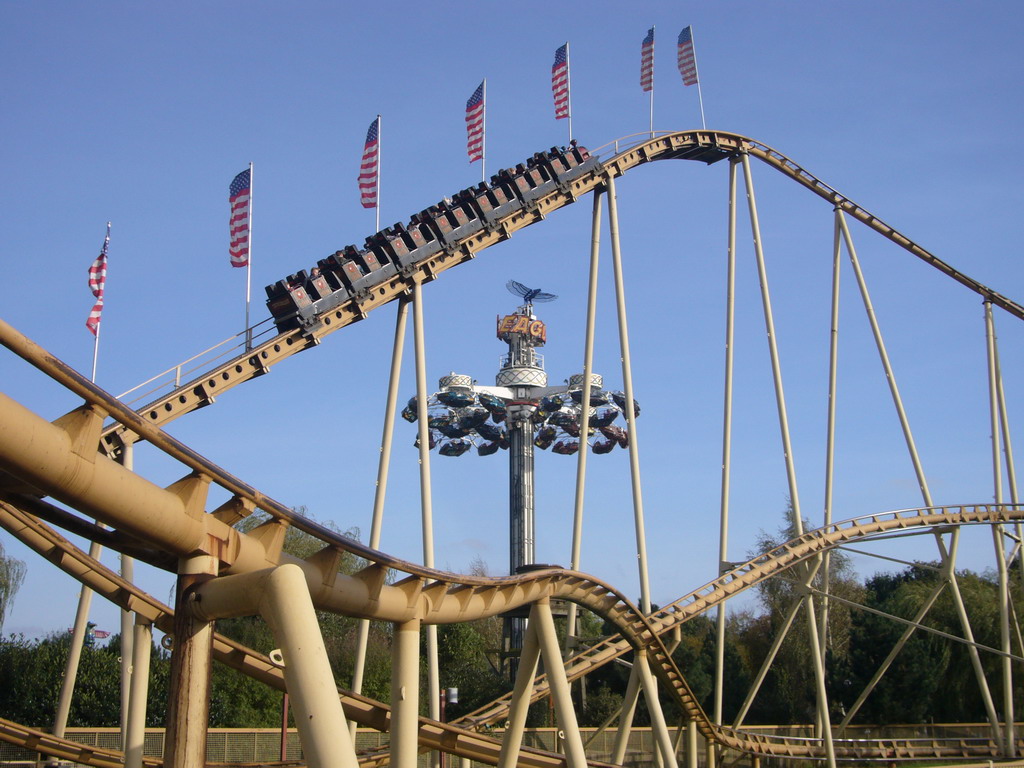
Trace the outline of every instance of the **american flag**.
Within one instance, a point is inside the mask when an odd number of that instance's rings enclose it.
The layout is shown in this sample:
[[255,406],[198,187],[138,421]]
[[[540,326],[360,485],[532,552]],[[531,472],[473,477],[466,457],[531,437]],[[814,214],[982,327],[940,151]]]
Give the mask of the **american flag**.
[[470,163],[483,159],[484,132],[485,120],[485,107],[484,92],[485,82],[481,82],[466,104],[467,147]]
[[250,238],[251,169],[247,169],[235,176],[229,188],[230,217],[229,221],[230,243],[229,248],[230,260],[232,267],[246,267],[249,262]]
[[685,86],[690,86],[698,83],[698,76],[693,43],[691,26],[688,26],[680,32],[678,39],[678,55],[677,59],[678,67]]
[[107,267],[107,256],[110,237],[110,222],[107,223],[107,232],[100,254],[91,265],[88,271],[88,285],[96,300],[86,322],[86,326],[94,336],[98,335],[104,301],[104,296]]
[[552,89],[553,93],[556,119],[569,118],[569,101],[570,97],[569,86],[568,42],[557,49],[552,70]]
[[641,51],[641,66],[640,83],[643,91],[648,92],[653,90],[654,73],[654,28],[652,27],[648,32],[642,42]]
[[377,191],[379,179],[379,131],[380,115],[372,122],[368,130],[360,166],[358,181],[361,203],[364,208],[377,208]]

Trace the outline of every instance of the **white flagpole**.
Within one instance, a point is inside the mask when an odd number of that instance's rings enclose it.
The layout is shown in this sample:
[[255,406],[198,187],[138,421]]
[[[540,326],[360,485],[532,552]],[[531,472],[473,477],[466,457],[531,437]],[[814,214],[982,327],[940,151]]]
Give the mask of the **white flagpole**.
[[700,107],[702,122],[702,129],[706,131],[706,124],[705,120],[699,71],[698,68],[694,34],[691,26],[691,45],[693,49],[694,71],[698,88],[699,105]]
[[567,40],[566,45],[566,69],[568,109],[568,126],[569,142],[571,146],[573,136],[572,129],[571,75],[571,69],[569,51],[569,43]]
[[246,309],[245,318],[246,340],[246,350],[252,350],[252,330],[250,324],[251,273],[252,257],[252,250],[253,206],[253,163],[250,161],[249,168],[250,180],[249,191],[248,218],[247,251],[246,286]]
[[376,215],[375,224],[376,232],[380,232],[380,203],[381,171],[382,136],[381,127],[381,115],[377,114],[377,162],[376,185],[376,202],[375,211]]
[[486,81],[486,80],[484,77],[483,86],[482,102],[483,106],[482,147],[482,154],[481,158],[482,166],[482,182],[486,183],[486,139],[487,117]]
[[[96,325],[94,337],[94,351],[92,365],[91,381],[95,384],[97,372],[98,351],[100,332],[102,321],[102,309]],[[106,254],[109,244],[111,222],[107,221],[107,232],[105,238],[103,249],[103,253]],[[105,274],[104,277],[103,290],[104,302],[105,300]],[[106,269],[106,263],[103,268]]]
[[92,365],[91,381],[95,384],[97,372],[98,350],[100,331],[101,321],[97,323],[94,338],[94,351]]

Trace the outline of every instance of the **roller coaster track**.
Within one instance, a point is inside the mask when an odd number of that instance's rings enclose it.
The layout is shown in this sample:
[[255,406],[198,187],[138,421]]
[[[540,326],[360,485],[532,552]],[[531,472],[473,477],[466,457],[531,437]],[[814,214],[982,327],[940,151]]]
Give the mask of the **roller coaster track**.
[[[566,598],[610,620],[624,639],[569,661],[569,667],[576,678],[631,649],[645,649],[656,673],[706,737],[741,751],[780,756],[820,757],[823,748],[818,740],[754,734],[712,724],[708,720],[658,636],[676,625],[759,583],[837,546],[896,531],[942,528],[956,525],[1013,523],[1024,520],[1024,506],[981,505],[906,510],[857,518],[812,531],[739,566],[655,614],[645,618],[622,595],[603,583],[573,571],[550,569],[499,579],[449,574],[394,560],[334,533],[322,538],[329,549],[359,555],[371,563],[360,574],[379,573],[385,564],[406,574],[393,588],[413,587],[412,594],[429,595],[426,616],[458,614],[464,622],[494,614],[494,604],[501,604],[502,611],[544,598]],[[0,524],[28,546],[122,608],[139,613],[165,631],[172,630],[172,611],[101,565],[36,518],[66,515],[45,502],[24,497],[14,500],[0,501]],[[838,757],[853,759],[900,757],[981,757],[998,755],[997,745],[989,739],[960,739],[841,741],[833,743]],[[493,764],[501,745],[480,734],[420,718],[420,744]],[[220,661],[282,690],[284,677],[269,659],[223,637],[215,639],[215,655]],[[346,715],[360,724],[387,731],[390,709],[385,705],[347,692],[342,694]],[[524,766],[545,766],[564,758],[532,751],[521,758]],[[500,719],[508,710],[498,701],[485,715],[466,718],[476,725]],[[371,755],[363,763],[375,767],[387,758]],[[0,737],[28,744],[10,735],[0,728]],[[479,607],[467,611],[471,600]],[[456,604],[446,611],[444,603]]]
[[[553,568],[505,578],[457,576],[396,559],[338,535],[302,517],[229,474],[164,433],[158,426],[213,401],[217,393],[269,371],[270,367],[408,291],[412,283],[428,281],[532,223],[638,165],[658,159],[693,159],[710,163],[747,154],[757,157],[1016,317],[1024,319],[1023,307],[963,275],[770,148],[739,135],[695,130],[657,137],[614,155],[601,170],[589,173],[501,221],[499,227],[468,237],[454,250],[424,260],[410,273],[396,277],[331,312],[312,333],[287,332],[182,387],[135,413],[0,321],[0,342],[85,399],[82,420],[114,418],[114,425],[95,432],[109,456],[127,440],[145,439],[191,469],[185,484],[215,483],[230,492],[232,500],[197,521],[195,515],[167,516],[168,529],[200,523],[197,541],[179,546],[99,506],[91,495],[99,483],[88,471],[72,471],[77,485],[72,492],[51,484],[45,470],[27,470],[34,458],[2,456],[0,525],[117,605],[145,616],[166,632],[171,629],[171,611],[104,568],[36,518],[50,516],[87,529],[89,524],[22,492],[26,484],[78,508],[105,518],[115,531],[91,530],[92,536],[164,567],[190,547],[198,549],[216,540],[227,574],[295,560],[282,553],[283,530],[290,525],[322,540],[325,549],[300,564],[306,571],[314,601],[321,608],[386,621],[402,621],[414,615],[428,624],[476,620],[551,597],[569,600],[607,619],[620,633],[621,640],[609,640],[568,660],[571,680],[633,649],[646,651],[653,670],[683,710],[707,738],[740,751],[779,756],[821,757],[824,751],[821,740],[754,734],[713,724],[704,713],[659,637],[674,627],[767,578],[843,544],[896,530],[979,524],[995,525],[1024,520],[1022,508],[1000,504],[908,510],[859,518],[808,533],[729,572],[646,618],[617,590],[584,574]],[[849,759],[987,757],[999,755],[999,746],[989,739],[939,739],[933,740],[835,741],[836,757]],[[420,745],[494,764],[501,745],[481,733],[420,719]],[[217,659],[271,685],[283,689],[283,675],[267,658],[221,637],[214,643]],[[384,704],[343,692],[345,715],[361,724],[387,731],[390,709]],[[3,722],[0,737],[44,750],[75,749],[40,740],[36,732]],[[476,726],[501,720],[508,704],[500,701],[467,717],[462,724]],[[230,526],[257,508],[269,513],[272,519],[246,536]],[[564,756],[529,750],[520,761],[530,767],[565,765]],[[337,573],[338,559],[344,552],[364,559],[369,565],[351,577]],[[68,467],[106,462],[104,472],[117,474],[109,457],[83,458],[71,450],[65,458]],[[76,437],[66,419],[48,427]],[[370,757],[366,765],[382,764],[387,757]],[[93,764],[107,765],[96,749]],[[184,497],[182,488],[160,492]],[[403,577],[389,585],[391,571]]]
[[[661,644],[652,643],[652,633],[661,634],[746,589],[814,557],[831,548],[898,531],[944,528],[957,525],[1014,523],[1024,519],[1024,506],[979,505],[905,510],[861,517],[809,532],[731,570],[644,620],[628,602],[601,582],[570,571],[551,569],[506,579],[473,578],[413,567],[406,578],[443,577],[432,582],[431,590],[443,583],[444,590],[432,599],[462,601],[467,590],[499,591],[514,581],[526,595],[529,585],[543,587],[545,596],[566,598],[601,613],[629,640],[609,641],[569,660],[566,671],[576,678],[643,644],[664,681],[670,684],[688,717],[695,717],[703,734],[735,749],[779,756],[821,756],[820,745],[815,740],[754,734],[710,724]],[[125,610],[137,612],[163,631],[173,631],[173,611],[99,563],[31,514],[60,517],[63,513],[43,502],[22,498],[18,504],[0,500],[0,525],[33,550]],[[447,725],[420,718],[420,744],[427,747],[494,764],[501,746],[495,739],[462,728],[493,723],[507,716],[507,701],[499,700],[484,710]],[[837,756],[853,759],[870,759],[895,754],[902,758],[996,756],[999,752],[991,739],[909,739],[870,743],[860,740],[835,740]],[[285,690],[282,671],[266,657],[217,634],[213,652],[219,661],[278,689]],[[342,701],[347,717],[365,726],[386,732],[390,723],[389,706],[343,690]],[[5,722],[0,730],[0,738],[61,757],[67,757],[68,744],[51,750],[28,729]],[[521,764],[534,768],[563,765],[564,757],[531,749],[521,757]],[[330,544],[344,551],[367,553],[345,537],[334,536]],[[369,768],[386,763],[386,756],[370,753],[360,763]],[[546,688],[538,687],[534,700],[546,695]]]
[[[896,531],[935,529],[974,524],[999,524],[1024,519],[1024,506],[979,505],[908,509],[864,516],[839,522],[806,533],[738,566],[647,616],[652,628],[662,636],[740,593],[801,563],[807,562],[828,550]],[[610,636],[567,659],[565,665],[567,680],[573,681],[630,652],[632,646],[614,636]],[[468,727],[494,724],[507,717],[510,696],[506,695],[451,722]],[[540,700],[551,693],[544,675],[538,677],[531,701]]]
[[[173,633],[173,610],[127,581],[73,544],[26,509],[45,517],[55,516],[63,520],[66,513],[43,502],[22,498],[18,504],[0,500],[0,525],[27,546],[100,595],[123,609],[135,612],[165,633]],[[0,739],[53,756],[99,766],[122,765],[120,753],[85,746],[0,719]],[[483,734],[467,732],[453,725],[420,718],[419,742],[426,748],[435,749],[457,747],[456,753],[482,762],[495,763],[500,750],[500,742]],[[285,691],[283,671],[267,657],[217,633],[214,638],[213,654],[218,661],[276,689]],[[348,691],[340,691],[346,717],[362,726],[385,732],[389,731],[391,710],[388,705]],[[564,768],[565,756],[534,749],[524,749],[519,763],[530,768]],[[373,768],[387,763],[387,755],[369,751],[359,759],[362,768]],[[599,768],[605,764],[591,760],[592,767]]]
[[[99,747],[85,745],[28,727],[0,717],[0,740],[8,743],[63,760],[94,766],[98,768],[124,768],[124,754],[118,751]],[[149,757],[143,757],[143,764],[150,767],[162,765],[162,761]]]
[[[408,292],[414,283],[433,280],[444,271],[475,258],[480,251],[510,238],[514,232],[543,220],[550,213],[576,201],[581,196],[604,187],[607,177],[620,177],[633,168],[656,160],[683,159],[712,163],[745,154],[757,158],[945,274],[1020,319],[1024,319],[1024,307],[953,268],[771,147],[738,134],[717,131],[697,130],[662,134],[615,154],[600,167],[573,179],[566,189],[558,189],[502,219],[497,226],[466,237],[450,249],[423,260],[412,271],[398,275],[374,287],[370,293],[353,298],[322,317],[322,324],[311,332],[293,329],[280,335],[222,364],[138,410],[151,424],[162,425],[196,409],[213,403],[220,393],[268,372],[278,362],[320,343],[325,336],[367,316],[369,312]],[[115,423],[104,430],[101,443],[109,455],[118,454],[124,441],[136,439],[126,425]]]

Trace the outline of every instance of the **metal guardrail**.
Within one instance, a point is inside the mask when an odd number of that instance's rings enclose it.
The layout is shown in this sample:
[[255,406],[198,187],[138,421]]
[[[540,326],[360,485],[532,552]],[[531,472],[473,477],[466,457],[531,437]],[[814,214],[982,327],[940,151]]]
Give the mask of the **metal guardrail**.
[[239,332],[155,375],[117,396],[119,400],[130,406],[142,402],[146,402],[166,389],[173,391],[199,372],[207,370],[221,360],[232,359],[252,346],[251,341],[271,334],[276,335],[276,330],[271,323],[271,318],[266,318],[248,329]]

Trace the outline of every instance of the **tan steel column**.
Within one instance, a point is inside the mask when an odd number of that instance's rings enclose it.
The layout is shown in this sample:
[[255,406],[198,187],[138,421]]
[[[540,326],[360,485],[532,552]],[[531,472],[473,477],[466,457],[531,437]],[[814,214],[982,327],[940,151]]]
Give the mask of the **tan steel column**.
[[836,760],[833,741],[825,678],[825,664],[822,656],[817,621],[815,613],[813,596],[809,595],[804,599],[806,605],[809,640],[816,686],[818,717],[821,732],[820,736],[823,740],[826,752],[826,763],[829,768],[836,768]]
[[762,299],[766,333],[768,338],[773,378],[788,485],[796,532],[799,536],[804,533],[795,466],[795,460],[791,443],[786,404],[772,308],[758,215],[748,153],[743,153],[741,157],[744,173],[745,187]]
[[947,554],[941,540],[941,534],[935,534],[943,559],[943,569],[964,634],[964,638],[968,643],[967,648],[994,737],[997,742],[1002,741],[1003,731],[995,708],[976,644],[975,639],[955,572],[955,566],[959,543],[960,530],[959,526],[950,534],[950,546]]
[[[598,190],[594,192],[591,240],[591,253],[588,284],[588,299],[584,353],[582,402],[589,402],[591,383],[593,352],[595,332],[600,239],[602,191]],[[590,408],[580,408],[581,449],[578,454],[570,564],[571,570],[580,570],[580,558],[582,535],[586,469],[588,454],[586,447],[586,438],[589,428]],[[565,643],[567,653],[576,634],[577,604],[569,603]]]
[[129,700],[125,719],[124,740],[125,768],[142,768],[143,756],[152,639],[152,627],[150,622],[136,613],[136,617],[133,629],[133,653],[131,661],[132,673]]
[[501,745],[497,768],[515,768],[518,762],[523,736],[540,655],[540,647],[538,643],[536,625],[532,608],[524,637],[516,679],[509,705],[508,723]]
[[888,356],[880,328],[847,224],[844,216],[839,216],[838,221],[842,231],[847,250],[872,332],[901,426],[925,505],[933,507],[933,501],[904,407],[891,363]]
[[[134,651],[134,636],[133,615],[131,611],[122,610],[120,619],[121,635],[121,700],[120,723],[123,750],[128,742],[127,734],[131,692]],[[120,576],[130,583],[134,581],[134,559],[121,553],[120,558]],[[127,470],[134,470],[133,462],[134,446],[133,441],[124,441],[122,445],[121,463]]]
[[849,709],[838,727],[838,732],[842,734],[891,665],[903,648],[943,590],[947,585],[947,581],[943,580],[932,591],[922,604],[908,626],[882,663]]
[[[374,549],[379,549],[380,539],[387,486],[401,369],[408,314],[409,298],[404,296],[399,299],[388,390],[386,399],[385,418],[382,433],[378,472],[368,545]],[[357,634],[357,645],[352,682],[352,691],[361,694],[365,669],[365,662],[370,624],[368,619],[360,619]],[[350,736],[354,741],[357,724],[353,720],[350,724]]]
[[317,618],[303,571],[298,565],[286,564],[273,569],[266,581],[266,590],[259,602],[260,610],[281,647],[284,658],[284,675],[291,705],[306,761],[311,768],[357,768],[357,761]]
[[612,762],[621,766],[624,762],[640,690],[640,683],[637,670],[634,665],[630,672],[624,697],[621,707],[621,713],[612,755]]
[[[427,402],[429,395],[426,383],[425,331],[423,312],[422,283],[415,282],[413,296],[415,361],[417,392],[418,428],[420,467],[421,512],[423,547],[423,566],[434,568],[434,550],[432,512],[432,495]],[[429,624],[426,629],[428,696],[427,709],[430,717],[435,720],[440,719],[440,681],[436,624]],[[440,753],[434,752],[431,758],[432,768],[440,768]]]
[[[737,161],[734,157],[729,165],[728,227],[727,258],[726,313],[722,456],[722,470],[720,500],[720,523],[718,575],[722,574],[727,567],[729,506],[731,485],[731,450],[732,434],[735,296]],[[724,656],[727,618],[726,613],[726,601],[722,600],[717,609],[716,625],[713,721],[720,726],[723,718]]]
[[[1009,583],[1002,525],[993,525],[992,530],[997,566],[999,590],[1000,648],[1004,655],[1001,664],[1003,695],[1003,711],[1004,727],[1003,756],[1012,759],[1015,755],[1014,703],[1013,698],[1010,625]],[[1001,468],[999,374],[996,352],[996,341],[991,302],[986,300],[984,304],[989,381],[994,497],[996,504],[1003,504],[1003,486]]]
[[[52,733],[60,737],[64,736],[70,709],[88,622],[93,590],[83,585],[81,589],[76,615],[70,639],[69,652],[59,694]],[[102,552],[102,545],[92,541],[89,550],[89,557],[98,560]]]
[[416,768],[418,759],[419,675],[420,620],[414,619],[401,624],[395,624],[392,642],[392,665],[390,743],[392,757],[390,762],[397,768]]
[[[1012,445],[1003,381],[999,359],[998,344],[993,330],[994,341],[993,350],[995,362],[1001,431],[1003,444],[1003,452],[1005,457],[1006,475],[1011,504],[1018,505],[1019,499]],[[1011,550],[1008,567],[1012,567],[1014,561],[1020,559],[1024,542],[1024,526],[1019,522],[1015,524],[1016,536],[1016,544]],[[1018,567],[1018,573],[1023,587],[1024,585],[1024,568]]]
[[634,669],[637,669],[647,704],[652,723],[652,729],[661,759],[671,768],[677,768],[677,763],[675,751],[659,701],[656,682],[651,672],[646,652],[642,651],[635,654],[634,661]]
[[194,617],[189,604],[194,599],[195,589],[216,576],[218,564],[215,558],[203,555],[180,560],[175,602],[174,639],[171,661],[164,763],[165,768],[206,768],[206,735],[209,713],[209,694],[214,623]]
[[[826,448],[823,527],[831,526],[832,520],[837,388],[838,339],[840,312],[841,246],[841,224],[839,220],[843,217],[842,209],[835,207],[834,214],[833,259],[829,356],[829,376],[827,404]],[[829,593],[831,581],[831,550],[827,550],[822,556],[822,581],[821,612],[819,616],[819,636],[821,644],[820,653],[824,658],[828,641],[829,613]]]
[[304,572],[297,564],[286,564],[251,573],[226,576],[210,581],[198,589],[198,599],[194,605],[195,614],[209,619],[258,614],[263,616],[280,646],[286,688],[305,756],[310,768],[357,768],[357,761]]
[[688,768],[698,768],[698,734],[696,721],[691,719],[687,722],[686,729],[686,738],[687,748],[686,752],[687,758],[686,764]]
[[640,474],[638,430],[636,426],[630,350],[617,211],[617,200],[613,175],[609,174],[607,178],[608,196],[609,226],[615,287],[625,403],[625,414],[629,431],[629,452],[636,542],[639,573],[641,610],[646,615],[651,613],[651,606],[642,489]]
[[557,634],[548,600],[546,598],[534,604],[531,610],[530,627],[536,625],[537,634],[559,726],[564,731],[567,763],[568,768],[586,768],[587,764],[584,747],[579,730],[563,662],[558,644]]

